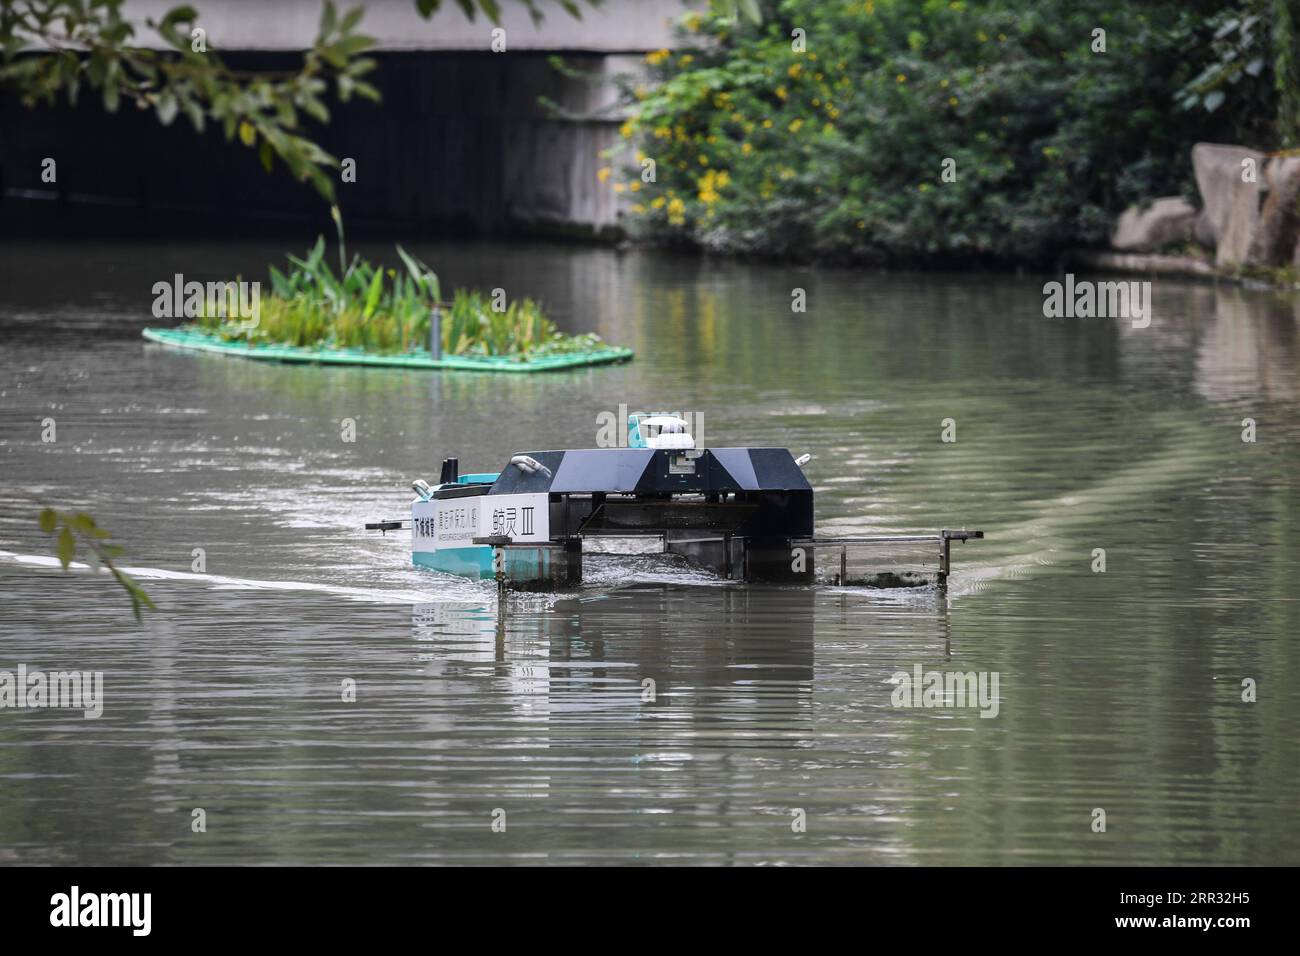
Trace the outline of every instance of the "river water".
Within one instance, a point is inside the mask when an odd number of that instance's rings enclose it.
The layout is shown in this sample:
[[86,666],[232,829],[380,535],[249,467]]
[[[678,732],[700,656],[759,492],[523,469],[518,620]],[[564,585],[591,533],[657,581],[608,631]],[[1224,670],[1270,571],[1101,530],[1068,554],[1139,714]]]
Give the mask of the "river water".
[[[0,488],[0,669],[103,671],[103,716],[53,709],[0,709],[0,861],[12,863],[977,863],[1300,864],[1300,603],[1300,409],[1295,298],[1158,279],[1151,323],[1043,318],[1043,276],[803,270],[562,245],[412,243],[450,285],[478,286],[542,298],[560,323],[637,349],[631,365],[536,376],[277,366],[166,350],[142,342],[157,280],[261,275],[292,243],[8,243],[0,246]],[[982,528],[988,540],[956,546],[949,590],[739,586],[655,555],[594,557],[577,592],[514,597],[503,620],[489,588],[410,568],[406,537],[362,531],[363,521],[405,514],[411,478],[435,479],[441,457],[459,456],[462,471],[496,471],[513,451],[595,445],[599,414],[620,407],[698,413],[709,445],[779,445],[807,454],[822,535]],[[136,626],[123,592],[84,571],[61,572],[18,487],[98,518],[159,607]],[[997,675],[991,706],[895,707],[897,675],[916,669]],[[791,311],[793,289],[806,290],[807,312]],[[941,442],[942,420],[953,419],[957,441]]]

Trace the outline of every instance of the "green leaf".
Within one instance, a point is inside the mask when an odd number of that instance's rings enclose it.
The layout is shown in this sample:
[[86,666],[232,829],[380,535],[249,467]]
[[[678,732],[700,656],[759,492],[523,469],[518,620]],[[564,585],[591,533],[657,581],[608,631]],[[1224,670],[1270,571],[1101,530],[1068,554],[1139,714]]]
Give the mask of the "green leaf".
[[195,100],[187,98],[184,102],[183,107],[195,130],[201,134],[205,128],[205,115],[203,109]]
[[66,570],[71,562],[75,553],[76,542],[72,531],[65,525],[60,532],[57,541],[57,555],[62,567]]
[[364,7],[359,5],[350,9],[345,15],[340,25],[340,32],[344,34],[350,33],[358,24],[364,15]]
[[325,37],[332,33],[336,20],[336,10],[332,0],[325,0],[322,13],[319,32],[321,37]]
[[52,508],[45,508],[40,512],[39,519],[39,524],[42,531],[46,533],[52,533],[55,529],[57,525],[57,514]]
[[179,105],[176,95],[170,90],[164,90],[158,97],[156,103],[156,111],[159,122],[164,126],[169,126],[178,113]]
[[363,311],[363,317],[367,320],[371,318],[379,302],[383,289],[383,273],[381,269],[376,269],[367,294]]
[[94,534],[97,529],[93,518],[88,514],[84,512],[78,512],[67,521],[68,526],[72,528],[75,532],[85,535]]
[[401,246],[397,245],[396,250],[409,271],[417,289],[422,293],[430,297],[433,301],[437,301],[440,296],[439,282],[437,276],[420,261],[405,251]]

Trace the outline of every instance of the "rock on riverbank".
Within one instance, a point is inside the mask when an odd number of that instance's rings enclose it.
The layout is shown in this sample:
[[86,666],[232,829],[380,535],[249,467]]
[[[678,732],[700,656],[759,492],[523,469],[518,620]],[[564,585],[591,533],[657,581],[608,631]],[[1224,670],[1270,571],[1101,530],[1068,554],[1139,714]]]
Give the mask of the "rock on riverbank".
[[[1269,154],[1245,146],[1199,143],[1192,148],[1191,157],[1201,205],[1199,210],[1184,197],[1163,197],[1141,206],[1132,206],[1121,215],[1111,239],[1112,250],[1126,254],[1105,256],[1117,268],[1122,261],[1143,271],[1169,271],[1203,275],[1239,276],[1243,271],[1257,274],[1300,269],[1300,156]],[[1196,247],[1205,250],[1203,260]]]

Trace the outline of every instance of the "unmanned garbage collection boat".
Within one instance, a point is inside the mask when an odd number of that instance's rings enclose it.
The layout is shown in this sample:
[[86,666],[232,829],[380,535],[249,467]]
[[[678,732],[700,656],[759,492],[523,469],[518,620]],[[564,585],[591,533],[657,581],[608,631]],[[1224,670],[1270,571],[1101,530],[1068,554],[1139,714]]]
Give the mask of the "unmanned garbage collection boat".
[[[685,421],[674,414],[629,415],[628,447],[528,452],[513,455],[502,472],[460,474],[458,458],[444,459],[438,484],[416,480],[410,520],[413,564],[451,574],[499,581],[503,587],[548,590],[581,584],[584,543],[597,538],[657,537],[664,552],[682,555],[727,579],[784,583],[813,583],[818,555],[832,566],[832,581],[849,584],[848,557],[857,550],[896,544],[931,546],[938,584],[945,584],[950,571],[950,542],[982,538],[983,531],[945,530],[933,534],[816,539],[814,532],[813,490],[802,470],[808,455],[796,460],[788,449],[767,447],[697,448]],[[408,527],[408,518],[367,523],[366,528],[385,531]]]

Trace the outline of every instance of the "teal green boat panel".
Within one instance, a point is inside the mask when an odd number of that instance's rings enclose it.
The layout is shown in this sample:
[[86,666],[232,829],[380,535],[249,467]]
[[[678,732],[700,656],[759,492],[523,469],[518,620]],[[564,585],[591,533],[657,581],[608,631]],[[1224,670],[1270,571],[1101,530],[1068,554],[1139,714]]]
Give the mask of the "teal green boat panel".
[[508,356],[475,356],[453,355],[434,360],[426,350],[386,355],[376,354],[353,348],[313,348],[287,345],[227,341],[215,335],[188,328],[160,329],[147,327],[143,332],[144,339],[160,344],[178,348],[257,360],[287,363],[353,365],[380,367],[524,373],[556,370],[627,361],[635,355],[631,349],[613,346],[595,350],[547,355],[526,359]]
[[[455,548],[441,548],[435,551],[414,551],[412,555],[413,565],[459,576],[487,580],[495,578],[494,550],[491,546],[476,546]],[[552,559],[549,548],[521,548],[507,549],[504,554],[506,578],[515,583],[545,580],[552,570]]]
[[413,551],[413,563],[417,566],[464,577],[490,579],[494,577],[493,558],[493,548],[485,546],[473,546],[460,548],[441,548],[436,551]]

